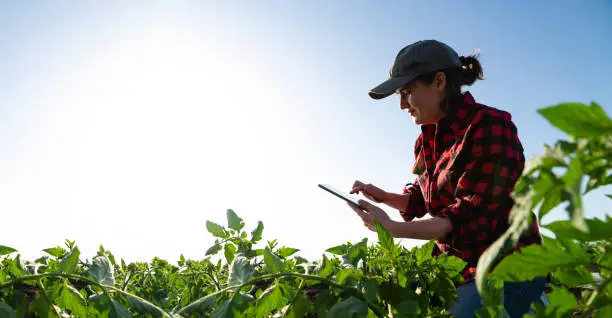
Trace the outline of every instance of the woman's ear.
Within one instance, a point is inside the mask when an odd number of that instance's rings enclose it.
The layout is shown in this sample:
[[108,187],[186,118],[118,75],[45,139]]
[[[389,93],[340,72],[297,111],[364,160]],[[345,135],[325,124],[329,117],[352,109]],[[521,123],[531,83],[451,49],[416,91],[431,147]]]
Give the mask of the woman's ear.
[[443,92],[445,88],[446,84],[446,76],[444,72],[437,72],[434,81],[434,86],[438,91]]

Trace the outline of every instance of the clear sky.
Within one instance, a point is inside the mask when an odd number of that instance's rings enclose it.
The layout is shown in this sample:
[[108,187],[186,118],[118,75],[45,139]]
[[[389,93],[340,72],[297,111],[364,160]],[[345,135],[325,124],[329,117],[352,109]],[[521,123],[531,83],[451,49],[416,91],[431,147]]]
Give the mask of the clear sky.
[[[286,3],[267,1],[175,1],[1,2],[0,10],[0,243],[19,249],[26,258],[40,256],[43,248],[62,245],[65,238],[76,240],[85,257],[92,257],[100,243],[125,260],[148,260],[155,256],[177,261],[180,254],[199,259],[214,240],[205,230],[206,219],[225,224],[225,210],[231,208],[244,218],[250,231],[259,219],[265,223],[264,239],[278,239],[281,244],[301,249],[301,255],[313,260],[328,247],[365,237],[377,239],[343,202],[316,187],[323,182],[348,191],[355,178],[395,192],[414,177],[411,173],[413,144],[420,130],[400,108],[397,96],[379,102],[369,99],[366,91],[384,80],[397,51],[415,40],[434,38],[446,42],[464,56],[479,48],[486,79],[468,88],[479,102],[511,112],[529,157],[541,152],[543,143],[551,143],[563,136],[536,113],[536,109],[565,101],[598,102],[612,116],[612,5],[611,1],[565,1],[514,2],[502,5],[484,1],[404,1],[400,2],[310,1]],[[601,216],[612,211],[605,190],[586,196],[586,216]],[[567,218],[561,208],[544,218],[543,223]],[[403,240],[407,247],[424,241]],[[400,220],[398,212],[387,209],[394,219]]]

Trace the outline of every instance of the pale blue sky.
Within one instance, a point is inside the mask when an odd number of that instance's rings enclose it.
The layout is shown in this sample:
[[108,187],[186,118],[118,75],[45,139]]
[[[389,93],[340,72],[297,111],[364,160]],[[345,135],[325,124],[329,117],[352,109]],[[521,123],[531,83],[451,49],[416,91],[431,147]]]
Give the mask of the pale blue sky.
[[[347,190],[356,178],[397,192],[411,176],[413,143],[420,130],[399,107],[397,97],[373,102],[366,92],[385,78],[397,50],[416,40],[434,38],[446,42],[464,56],[479,48],[486,79],[468,88],[479,102],[511,112],[528,156],[540,153],[543,145],[564,136],[547,124],[535,109],[565,101],[598,102],[612,115],[612,94],[609,77],[612,72],[612,3],[608,1],[575,1],[513,2],[504,6],[484,1],[388,2],[381,4],[347,1],[270,2],[122,1],[55,3],[39,2],[0,3],[0,209],[2,216],[0,243],[18,248],[27,257],[39,256],[41,249],[63,243],[63,238],[75,239],[88,258],[100,243],[126,260],[149,259],[156,255],[173,260],[181,254],[200,259],[213,240],[204,228],[205,220],[225,223],[225,210],[232,207],[253,228],[258,219],[265,223],[264,238],[301,249],[303,256],[314,259],[330,246],[367,237],[376,240],[346,205],[316,187],[323,182]],[[611,213],[609,201],[603,197],[606,189],[587,196],[586,214],[593,217]],[[544,219],[544,224],[566,216],[559,208]],[[400,220],[397,212],[388,209],[393,218]],[[408,246],[423,241],[403,240]]]

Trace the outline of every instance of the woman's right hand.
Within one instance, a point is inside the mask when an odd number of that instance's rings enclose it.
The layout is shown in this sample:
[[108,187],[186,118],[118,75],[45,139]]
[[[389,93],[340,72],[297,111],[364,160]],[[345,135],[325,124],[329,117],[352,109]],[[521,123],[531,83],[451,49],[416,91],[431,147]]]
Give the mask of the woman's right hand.
[[354,183],[350,194],[361,193],[367,198],[375,202],[380,203],[384,203],[390,198],[390,193],[387,192],[371,184],[365,184],[358,180],[354,182]]

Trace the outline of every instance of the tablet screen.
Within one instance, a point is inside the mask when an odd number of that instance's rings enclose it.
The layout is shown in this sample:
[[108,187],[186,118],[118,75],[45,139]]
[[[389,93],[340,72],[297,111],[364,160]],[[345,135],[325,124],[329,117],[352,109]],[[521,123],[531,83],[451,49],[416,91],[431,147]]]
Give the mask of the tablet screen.
[[362,208],[359,204],[357,199],[354,198],[345,193],[334,188],[328,185],[323,184],[319,184],[319,187],[340,198],[352,204],[357,207]]

